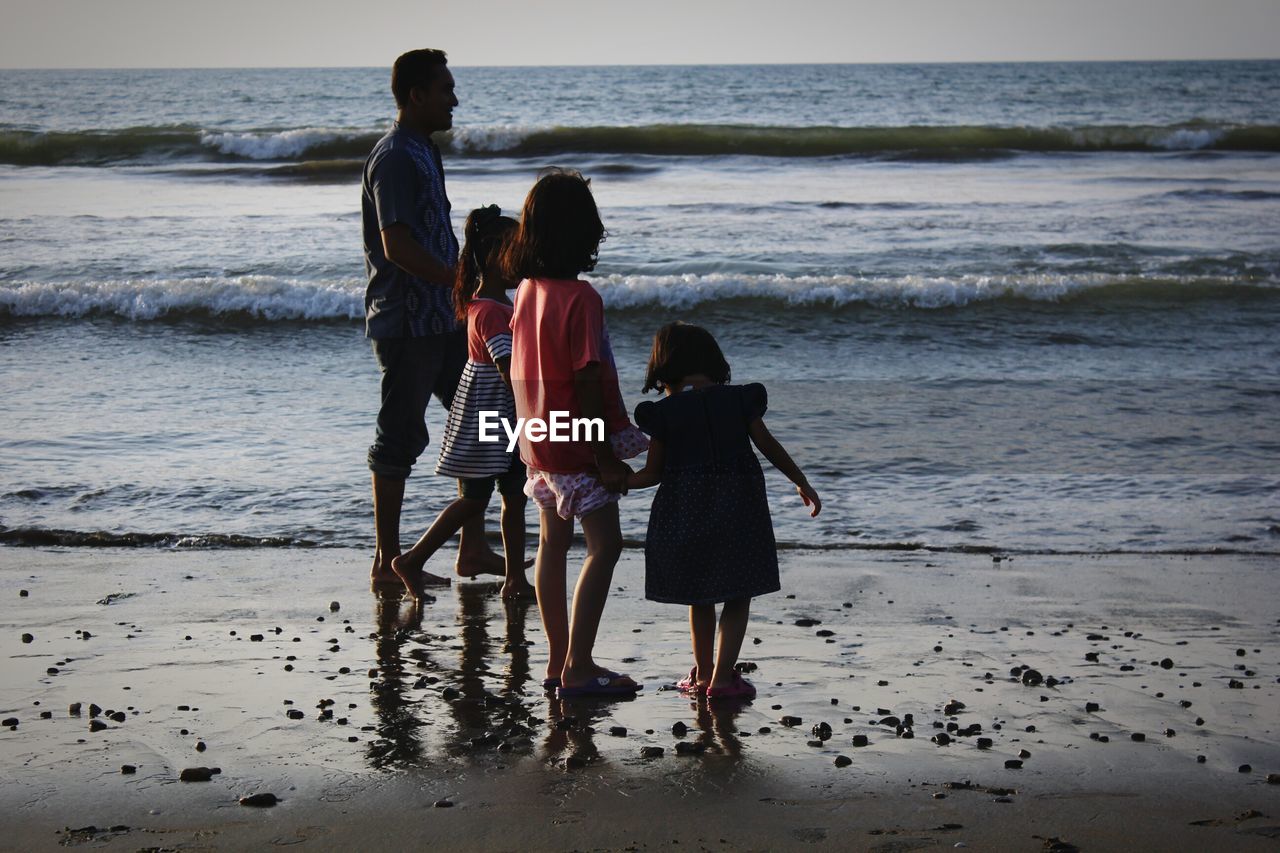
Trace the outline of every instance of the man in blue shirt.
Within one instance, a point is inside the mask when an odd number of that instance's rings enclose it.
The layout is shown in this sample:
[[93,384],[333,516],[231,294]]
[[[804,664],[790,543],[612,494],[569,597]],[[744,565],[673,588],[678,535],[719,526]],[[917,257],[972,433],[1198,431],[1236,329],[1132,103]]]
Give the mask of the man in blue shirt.
[[[430,135],[452,128],[452,110],[458,103],[444,51],[414,50],[399,57],[393,66],[391,86],[399,109],[393,129],[376,144],[365,164],[362,185],[362,224],[368,284],[366,294],[366,334],[371,340],[381,373],[381,401],[375,440],[368,452],[368,465],[372,473],[376,546],[370,581],[376,586],[402,583],[392,570],[392,560],[400,554],[400,518],[406,478],[429,441],[424,415],[431,394],[449,408],[467,357],[465,330],[455,321],[451,293],[459,247],[452,229],[441,156]],[[502,561],[484,542],[482,517],[463,528],[457,565],[457,574],[504,573]],[[448,584],[450,579],[424,572],[425,584]]]

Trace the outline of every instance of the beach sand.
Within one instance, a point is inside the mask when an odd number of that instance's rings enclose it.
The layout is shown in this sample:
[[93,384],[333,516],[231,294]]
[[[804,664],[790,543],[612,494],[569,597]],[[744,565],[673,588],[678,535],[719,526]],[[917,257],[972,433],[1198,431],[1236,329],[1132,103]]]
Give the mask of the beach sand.
[[[690,666],[684,610],[643,600],[643,553],[629,548],[617,570],[596,657],[636,676],[646,687],[632,702],[560,702],[540,688],[546,659],[535,605],[503,605],[494,582],[460,582],[420,609],[366,591],[367,553],[342,549],[186,550],[0,548],[2,716],[17,725],[0,730],[2,849],[15,850],[449,849],[470,850],[905,850],[964,847],[976,850],[1274,850],[1280,836],[1280,642],[1280,566],[1275,558],[1222,555],[1011,556],[916,552],[782,552],[783,592],[757,600],[742,657],[760,694],[749,706],[710,709],[668,688]],[[273,808],[242,807],[238,798],[259,792],[280,798]],[[210,781],[179,782],[184,768],[218,768]],[[910,739],[880,720],[911,714]]]

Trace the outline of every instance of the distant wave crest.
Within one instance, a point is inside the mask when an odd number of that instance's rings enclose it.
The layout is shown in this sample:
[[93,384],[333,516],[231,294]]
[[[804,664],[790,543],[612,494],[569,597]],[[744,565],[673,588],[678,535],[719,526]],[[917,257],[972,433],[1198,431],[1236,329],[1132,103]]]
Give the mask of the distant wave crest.
[[[1150,278],[1063,274],[868,277],[849,275],[761,275],[718,273],[698,275],[604,275],[592,279],[610,309],[620,311],[658,307],[677,309],[736,302],[797,309],[868,305],[895,308],[932,310],[995,302],[1065,303],[1078,299],[1125,299],[1135,306],[1244,294],[1259,296],[1280,295],[1280,282],[1190,278]],[[188,316],[233,317],[265,322],[357,320],[364,316],[364,282],[357,279],[315,282],[266,276],[243,276],[228,278],[153,279],[55,283],[31,282],[0,282],[0,317],[77,317],[107,314],[140,321]]]
[[[540,157],[560,154],[678,156],[748,155],[781,158],[839,156],[931,157],[950,158],[985,157],[1003,153],[1033,153],[1121,151],[1148,152],[1226,150],[1280,152],[1280,126],[1239,126],[1197,121],[1170,126],[1015,127],[977,126],[841,127],[787,127],[736,125],[670,125],[581,127],[502,125],[464,127],[436,136],[446,151],[457,157]],[[384,130],[313,127],[226,131],[179,125],[65,132],[0,130],[0,163],[19,165],[108,165],[116,163],[215,162],[294,162],[316,160],[344,161],[356,168]]]

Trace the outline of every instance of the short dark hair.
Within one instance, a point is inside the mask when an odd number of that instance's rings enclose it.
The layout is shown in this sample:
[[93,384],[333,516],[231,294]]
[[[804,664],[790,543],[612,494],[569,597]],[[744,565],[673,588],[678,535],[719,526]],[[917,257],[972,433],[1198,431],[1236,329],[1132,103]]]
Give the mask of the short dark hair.
[[673,386],[682,379],[695,374],[703,374],[717,384],[725,384],[730,380],[731,369],[714,337],[702,327],[677,321],[661,327],[655,335],[642,393],[655,389],[661,391]]
[[429,85],[434,79],[439,69],[447,66],[447,57],[444,51],[433,49],[419,49],[407,52],[398,57],[393,64],[391,80],[391,87],[398,107],[402,108],[410,104],[410,92],[413,87]]
[[600,244],[607,236],[590,189],[590,181],[576,171],[556,168],[544,172],[526,197],[518,230],[508,243],[503,258],[503,270],[513,279],[534,277],[571,278],[595,268]]

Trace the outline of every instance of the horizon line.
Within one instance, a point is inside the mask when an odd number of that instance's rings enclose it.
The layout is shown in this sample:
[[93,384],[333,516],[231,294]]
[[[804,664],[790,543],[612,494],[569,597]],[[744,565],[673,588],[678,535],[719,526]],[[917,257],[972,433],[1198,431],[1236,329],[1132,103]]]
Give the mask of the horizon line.
[[[1135,58],[950,60],[894,61],[735,62],[693,63],[674,62],[624,63],[567,63],[545,64],[499,63],[482,64],[448,63],[453,68],[503,68],[518,69],[541,68],[671,68],[855,66],[1003,65],[1024,64],[1104,64],[1278,62],[1280,56],[1266,57]],[[103,66],[95,65],[29,66],[0,66],[0,71],[154,71],[237,70],[248,71],[271,70],[369,70],[390,68],[389,64],[383,65],[197,65],[190,66],[138,65]]]

